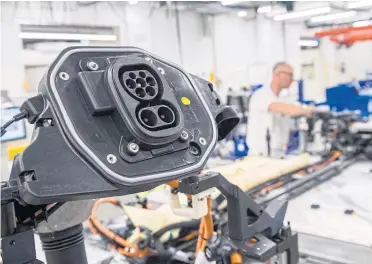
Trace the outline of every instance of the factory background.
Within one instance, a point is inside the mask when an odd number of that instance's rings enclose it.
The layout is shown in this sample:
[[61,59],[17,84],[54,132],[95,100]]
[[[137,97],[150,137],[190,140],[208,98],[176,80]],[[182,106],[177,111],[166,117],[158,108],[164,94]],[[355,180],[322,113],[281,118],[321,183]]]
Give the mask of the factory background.
[[[372,263],[372,121],[372,1],[144,1],[1,1],[0,46],[1,147],[2,241],[0,264],[23,264],[36,258],[47,264],[161,264],[365,264]],[[95,47],[93,54],[77,62],[69,58],[64,62],[58,55],[68,47],[79,54],[81,46]],[[235,185],[225,189],[242,207],[228,205],[223,195],[214,189],[224,178]],[[120,94],[114,94],[110,72],[119,62],[124,65],[118,72]],[[230,229],[248,241],[234,247]],[[242,217],[242,225],[230,225],[230,215]],[[71,247],[70,230],[80,240]],[[23,248],[32,248],[35,240],[36,251],[23,252]],[[136,47],[151,53],[130,50],[126,47]],[[130,60],[141,61],[129,67],[125,64]],[[237,246],[249,246],[252,251],[243,251]],[[57,73],[52,81],[48,69]],[[59,89],[55,91],[47,86],[53,83]],[[63,100],[51,100],[57,93]],[[26,261],[10,261],[20,256]],[[237,196],[237,186],[244,192]],[[179,65],[185,72],[180,71],[172,63]],[[76,168],[85,172],[75,175]],[[59,114],[62,107],[68,115]],[[127,115],[133,119],[130,128]],[[142,176],[153,179],[142,182]],[[112,178],[111,171],[120,176]],[[165,259],[157,262],[152,257]],[[134,126],[140,133],[132,132]],[[125,47],[119,51],[114,47]]]
[[[12,97],[22,97],[29,92],[35,92],[40,78],[46,67],[63,48],[72,44],[109,45],[136,46],[157,54],[180,65],[193,74],[209,79],[211,72],[215,77],[220,91],[258,84],[266,81],[272,67],[278,61],[287,61],[294,66],[296,79],[303,78],[305,82],[305,94],[308,99],[325,100],[325,88],[352,79],[362,79],[372,72],[372,42],[358,42],[348,48],[340,48],[327,38],[322,38],[319,47],[312,49],[301,49],[300,39],[311,37],[322,27],[308,28],[305,23],[310,16],[275,21],[275,15],[285,11],[285,6],[276,4],[271,12],[261,14],[256,12],[258,3],[242,3],[244,9],[240,9],[218,3],[186,2],[171,3],[141,2],[132,5],[125,2],[91,2],[3,2],[1,6],[2,64],[8,67],[2,67],[2,89],[8,91]],[[111,39],[89,40],[67,43],[63,40],[55,40],[31,41],[27,38],[20,38],[23,32],[37,32],[42,31],[51,33],[68,32],[79,32],[79,26],[97,35],[112,35]],[[302,10],[323,8],[330,5],[325,2],[296,2],[294,10]],[[353,16],[330,21],[336,23],[357,22],[369,19],[371,13],[359,12],[357,16]],[[38,25],[54,25],[44,29],[38,29]],[[345,5],[343,2],[333,2],[334,7]],[[69,25],[65,30],[58,26]]]

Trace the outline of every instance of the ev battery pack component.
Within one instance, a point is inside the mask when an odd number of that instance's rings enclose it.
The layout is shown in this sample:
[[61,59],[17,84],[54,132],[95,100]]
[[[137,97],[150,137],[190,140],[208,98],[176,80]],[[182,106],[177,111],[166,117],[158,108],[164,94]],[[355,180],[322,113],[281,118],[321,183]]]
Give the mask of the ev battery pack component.
[[[32,143],[14,162],[11,179],[17,179],[21,198],[28,204],[40,204],[70,200],[134,193],[149,189],[168,180],[181,179],[199,173],[218,140],[224,138],[235,126],[239,121],[237,114],[229,107],[223,106],[212,84],[195,76],[189,75],[176,65],[140,49],[131,47],[72,47],[64,50],[50,67],[39,86],[39,94],[42,98],[42,113],[37,117]],[[92,60],[99,66],[92,69],[86,66]]]

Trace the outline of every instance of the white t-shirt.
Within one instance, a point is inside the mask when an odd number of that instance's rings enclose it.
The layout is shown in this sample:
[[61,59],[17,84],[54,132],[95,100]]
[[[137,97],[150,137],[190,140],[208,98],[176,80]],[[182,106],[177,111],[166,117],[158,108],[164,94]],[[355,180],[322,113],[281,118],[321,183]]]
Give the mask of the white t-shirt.
[[291,121],[290,117],[281,114],[269,112],[268,108],[271,103],[285,100],[282,98],[275,95],[268,85],[261,88],[253,94],[249,104],[247,136],[247,142],[249,149],[249,155],[261,155],[268,156],[267,130],[270,134],[270,141],[271,157],[283,157],[288,143],[291,125]]

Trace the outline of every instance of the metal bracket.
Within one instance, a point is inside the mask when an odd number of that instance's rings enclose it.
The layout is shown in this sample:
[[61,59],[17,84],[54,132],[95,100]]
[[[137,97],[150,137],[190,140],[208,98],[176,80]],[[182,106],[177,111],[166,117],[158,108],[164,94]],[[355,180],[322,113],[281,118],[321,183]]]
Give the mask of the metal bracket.
[[272,202],[265,208],[263,208],[237,186],[231,183],[224,177],[220,174],[215,172],[210,172],[199,177],[191,177],[180,181],[178,190],[182,193],[192,195],[196,195],[204,192],[214,187],[218,189],[227,199],[229,238],[236,248],[248,257],[262,261],[266,261],[277,254],[286,251],[291,252],[292,264],[298,263],[297,235],[292,235],[289,227],[285,228],[283,224],[288,202],[276,200]]
[[3,263],[6,264],[42,264],[44,263],[36,259],[34,236],[33,230],[32,228],[25,231],[17,232],[8,236],[1,238],[2,255]]
[[182,207],[180,200],[179,194],[177,193],[173,193],[169,192],[170,194],[170,206],[174,214],[182,216],[189,217],[195,219],[199,219],[207,214],[208,211],[207,200],[206,198],[214,192],[213,188],[212,188],[191,196],[192,203],[192,207]]

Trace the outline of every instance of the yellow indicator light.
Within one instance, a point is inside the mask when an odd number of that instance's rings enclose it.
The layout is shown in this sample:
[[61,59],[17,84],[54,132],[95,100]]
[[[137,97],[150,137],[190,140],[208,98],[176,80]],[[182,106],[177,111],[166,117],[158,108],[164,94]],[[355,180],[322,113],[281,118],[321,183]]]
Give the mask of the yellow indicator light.
[[181,102],[185,105],[190,105],[191,103],[190,99],[186,97],[182,97],[181,100]]

